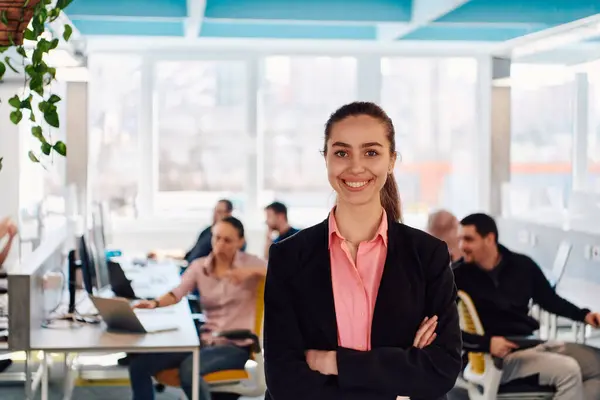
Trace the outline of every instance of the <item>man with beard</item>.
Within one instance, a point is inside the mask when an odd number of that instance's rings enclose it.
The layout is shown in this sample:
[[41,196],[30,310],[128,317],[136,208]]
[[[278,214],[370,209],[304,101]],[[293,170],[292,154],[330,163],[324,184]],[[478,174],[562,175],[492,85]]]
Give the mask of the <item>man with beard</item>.
[[555,400],[589,400],[600,399],[600,350],[572,343],[552,342],[541,341],[532,347],[520,349],[516,339],[510,341],[509,337],[529,337],[539,329],[539,322],[529,316],[529,305],[531,300],[548,312],[596,327],[600,326],[600,315],[587,309],[582,309],[562,298],[555,292],[538,265],[528,256],[511,251],[498,243],[498,231],[494,218],[482,213],[467,216],[460,221],[459,234],[459,245],[464,257],[454,265],[455,282],[458,289],[463,291],[471,297],[477,310],[485,332],[483,336],[463,333],[463,346],[466,351],[489,353],[503,361],[502,384],[513,380],[537,375],[541,386],[551,386],[556,389]]
[[[279,242],[287,238],[292,236],[300,230],[289,225],[288,221],[287,208],[282,202],[274,202],[265,207],[267,232],[264,256],[268,260],[269,250],[271,244]],[[274,233],[277,233],[277,237],[273,238]]]

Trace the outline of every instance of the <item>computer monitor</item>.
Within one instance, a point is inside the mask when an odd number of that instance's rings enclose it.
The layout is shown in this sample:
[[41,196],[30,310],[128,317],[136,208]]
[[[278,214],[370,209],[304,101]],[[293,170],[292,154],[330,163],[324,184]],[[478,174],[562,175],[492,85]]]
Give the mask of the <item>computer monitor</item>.
[[98,290],[101,290],[110,285],[110,280],[108,267],[106,257],[106,250],[102,234],[102,230],[100,226],[94,225],[90,231],[90,236],[92,239],[92,253],[93,255],[96,273],[96,282]]
[[89,242],[85,235],[83,235],[78,238],[77,249],[79,263],[82,273],[84,288],[88,294],[93,294],[94,288],[98,288],[96,281],[96,273],[94,261],[91,248],[89,246]]

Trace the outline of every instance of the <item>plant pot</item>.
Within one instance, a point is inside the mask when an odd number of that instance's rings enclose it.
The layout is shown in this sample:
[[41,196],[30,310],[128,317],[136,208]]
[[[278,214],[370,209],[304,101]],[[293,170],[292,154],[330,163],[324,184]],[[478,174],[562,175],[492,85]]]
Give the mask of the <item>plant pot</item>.
[[[10,39],[11,37],[15,45],[21,45],[23,41],[24,32],[33,17],[34,9],[40,0],[31,0],[27,2],[27,0],[0,0],[0,15],[5,13],[8,21],[8,27],[4,22],[0,21],[0,46],[11,46],[12,44]],[[24,3],[28,3],[26,7]]]

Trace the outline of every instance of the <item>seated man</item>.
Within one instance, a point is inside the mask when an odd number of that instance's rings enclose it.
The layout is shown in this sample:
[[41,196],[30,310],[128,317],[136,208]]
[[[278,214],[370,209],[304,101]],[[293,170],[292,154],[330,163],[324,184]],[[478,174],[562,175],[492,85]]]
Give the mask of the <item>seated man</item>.
[[[282,202],[273,202],[265,208],[266,216],[267,234],[264,254],[264,258],[268,260],[269,251],[271,244],[276,243],[292,236],[300,230],[289,225],[288,221],[287,208]],[[277,237],[273,238],[273,233],[277,233]]]
[[439,210],[429,215],[426,231],[433,236],[445,242],[448,246],[452,262],[456,262],[460,260],[462,256],[459,246],[458,233],[459,221],[453,214],[446,210]]
[[[222,370],[235,369],[243,369],[250,353],[248,341],[232,341],[212,338],[212,332],[240,329],[254,331],[258,283],[266,274],[266,262],[259,258],[240,251],[244,241],[244,229],[242,223],[234,217],[227,217],[213,225],[212,240],[212,252],[206,257],[199,258],[193,262],[183,275],[179,286],[156,300],[144,301],[137,304],[137,308],[153,308],[169,306],[178,302],[194,289],[198,288],[201,294],[200,298],[206,319],[201,335],[200,376]],[[131,359],[129,367],[130,377],[134,400],[154,400],[154,390],[152,376],[165,369],[179,368],[182,387],[187,396],[191,399],[192,387],[192,355],[184,353],[158,353],[156,354],[138,354]],[[210,400],[210,393],[202,379],[200,400]]]
[[518,350],[518,345],[506,338],[531,336],[539,327],[539,323],[528,315],[530,299],[553,314],[599,327],[600,315],[578,307],[557,295],[536,263],[529,257],[511,251],[498,243],[498,231],[493,217],[483,214],[472,214],[461,220],[459,229],[460,245],[464,258],[453,266],[457,288],[465,292],[471,297],[478,312],[486,334],[482,336],[463,333],[463,343],[465,350],[487,352],[503,360],[503,374],[501,383],[534,375],[539,376],[539,384],[556,388],[555,400],[589,400],[600,399],[600,350],[585,346],[571,343],[547,342],[531,348]]
[[[224,218],[232,216],[233,208],[233,203],[227,199],[222,199],[217,202],[213,210],[212,224],[204,229],[199,235],[193,247],[184,254],[177,251],[153,251],[148,254],[148,258],[156,258],[160,252],[163,255],[172,258],[185,260],[189,266],[195,259],[207,256],[212,251],[211,236],[212,236],[211,229],[216,223]],[[245,248],[245,242],[243,247]]]
[[[0,220],[0,242],[6,239],[6,243],[4,247],[0,252],[0,270],[3,270],[3,265],[7,258],[12,246],[14,239],[18,232],[17,226],[8,218],[3,218],[5,219]],[[4,360],[0,360],[0,372],[5,371],[13,363],[9,358]],[[2,294],[5,296],[8,294]]]

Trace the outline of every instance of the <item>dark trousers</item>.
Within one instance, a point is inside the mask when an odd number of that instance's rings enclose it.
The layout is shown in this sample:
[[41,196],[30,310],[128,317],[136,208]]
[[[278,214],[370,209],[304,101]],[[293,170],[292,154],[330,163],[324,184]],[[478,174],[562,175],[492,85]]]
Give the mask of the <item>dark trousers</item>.
[[[152,377],[160,371],[168,369],[179,368],[181,385],[188,398],[192,399],[193,357],[191,353],[141,353],[133,356],[129,365],[130,382],[133,394],[133,400],[154,400],[154,386]],[[202,348],[200,352],[200,395],[199,400],[211,400],[209,387],[201,377],[214,372],[232,369],[243,369],[249,355],[248,350],[232,345],[222,345]]]

